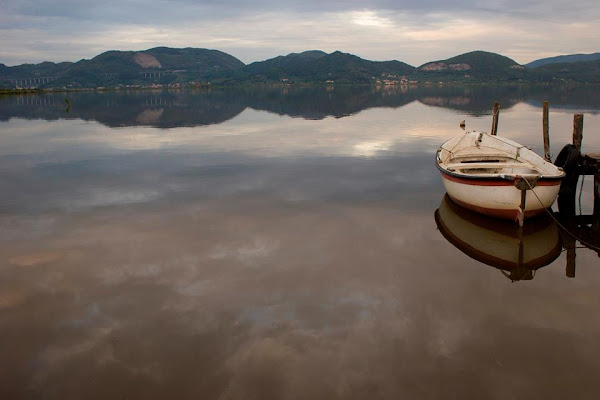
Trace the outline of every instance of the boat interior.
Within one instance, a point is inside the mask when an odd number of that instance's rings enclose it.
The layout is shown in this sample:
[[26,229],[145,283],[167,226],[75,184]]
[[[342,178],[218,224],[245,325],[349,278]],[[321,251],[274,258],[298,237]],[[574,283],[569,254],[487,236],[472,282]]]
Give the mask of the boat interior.
[[530,164],[518,161],[513,158],[496,156],[474,157],[470,157],[452,158],[445,166],[448,171],[474,175],[496,175],[500,174],[529,176],[527,175],[539,175],[539,172]]
[[448,141],[441,146],[437,154],[438,165],[443,169],[454,173],[480,177],[494,176],[496,177],[504,175],[509,176],[535,177],[548,176],[564,177],[564,172],[552,164],[545,161],[529,149],[507,139],[476,132],[469,132],[462,136],[458,136]]

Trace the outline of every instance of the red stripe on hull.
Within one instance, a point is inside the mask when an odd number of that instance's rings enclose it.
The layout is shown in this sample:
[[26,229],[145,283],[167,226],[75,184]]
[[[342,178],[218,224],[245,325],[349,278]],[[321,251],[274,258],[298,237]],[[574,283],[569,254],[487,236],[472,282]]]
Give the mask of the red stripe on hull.
[[[481,186],[514,186],[514,180],[508,179],[499,179],[463,178],[451,175],[443,171],[440,171],[443,178],[451,181],[459,183],[468,185]],[[561,179],[545,179],[541,178],[543,179],[538,180],[536,184],[538,186],[556,186],[561,184]]]
[[[518,210],[502,209],[495,209],[482,207],[463,202],[454,198],[449,194],[452,200],[457,204],[463,207],[478,213],[486,215],[497,218],[516,220],[518,217]],[[525,210],[525,218],[528,218],[540,215],[545,212],[545,209],[541,209],[533,210]]]

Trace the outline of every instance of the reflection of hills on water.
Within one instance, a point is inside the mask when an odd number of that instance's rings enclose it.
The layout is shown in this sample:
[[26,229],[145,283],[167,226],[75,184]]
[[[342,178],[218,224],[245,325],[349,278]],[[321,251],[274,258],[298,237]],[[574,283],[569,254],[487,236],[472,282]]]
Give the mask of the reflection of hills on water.
[[[247,108],[308,119],[321,119],[331,116],[338,118],[354,114],[368,108],[377,107],[399,107],[414,101],[414,97],[406,95],[406,88],[382,88],[345,86],[337,88],[329,87],[284,87],[196,90],[198,91],[174,90],[50,93],[34,95],[8,96],[0,99],[0,120],[7,120],[12,117],[53,120],[61,118],[80,118],[86,120],[94,120],[111,127],[144,125],[165,128],[217,124],[231,119]],[[67,113],[66,98],[71,107]]]
[[542,101],[549,100],[554,108],[568,107],[573,105],[593,110],[600,110],[600,96],[587,88],[515,87],[466,87],[434,86],[418,87],[396,86],[367,86],[285,87],[252,87],[232,89],[190,90],[151,90],[95,92],[46,93],[37,95],[0,96],[0,120],[7,120],[13,117],[52,120],[63,118],[79,118],[85,120],[94,120],[111,127],[144,125],[165,128],[218,124],[234,117],[247,108],[307,119],[321,119],[332,116],[338,118],[354,114],[369,108],[382,107],[398,108],[416,101],[431,106],[452,109],[462,114],[479,116],[491,114],[491,101],[499,101],[505,110],[522,101],[541,106]]
[[512,107],[522,100],[518,92],[519,87],[505,87],[500,90],[496,87],[443,87],[427,87],[421,88],[420,94],[417,98],[418,101],[429,106],[452,109],[472,116],[480,116],[489,115],[494,101],[499,101],[504,110]]
[[533,106],[541,108],[544,101],[548,101],[551,107],[557,109],[574,109],[578,110],[585,109],[592,113],[600,112],[600,92],[589,87],[581,86],[566,87],[562,86],[513,86],[495,87],[491,86],[473,87],[460,87],[444,86],[442,87],[429,87],[419,88],[419,94],[416,99],[426,105],[452,109],[473,116],[480,116],[491,115],[493,101],[498,101],[503,109],[508,109],[521,102],[527,103]]
[[587,113],[597,114],[600,110],[600,92],[597,88],[581,86],[563,87],[536,87],[532,89],[540,92],[540,94],[533,96],[529,96],[526,101],[530,105],[541,108],[544,101],[548,101],[551,108],[569,110],[573,110],[580,112],[584,110]]
[[439,208],[435,213],[435,219],[439,230],[448,241],[471,258],[501,270],[504,275],[512,281],[533,279],[536,270],[550,264],[560,255],[562,248],[562,240],[556,223],[550,218],[543,216],[529,220],[525,224],[521,233],[516,223],[487,217],[469,211],[455,204],[445,195]]
[[328,117],[340,118],[354,114],[369,108],[384,107],[399,108],[414,101],[414,96],[407,87],[394,86],[390,87],[348,86],[331,87],[314,86],[312,87],[290,87],[263,89],[250,89],[244,91],[244,97],[249,107],[255,109],[293,117],[299,117],[307,119],[322,119]]
[[0,100],[0,121],[16,117],[20,118],[54,120],[61,118],[93,120],[111,127],[144,125],[162,128],[218,124],[234,117],[246,109],[243,103],[220,91],[175,91],[150,90],[142,91],[90,92],[48,93],[40,95],[26,95],[6,97]]

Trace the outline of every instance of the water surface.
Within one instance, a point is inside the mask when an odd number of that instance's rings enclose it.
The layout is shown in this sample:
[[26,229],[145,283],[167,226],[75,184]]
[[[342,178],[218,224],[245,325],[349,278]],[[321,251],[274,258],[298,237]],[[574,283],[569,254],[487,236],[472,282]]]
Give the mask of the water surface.
[[[56,94],[0,97],[0,355],[0,398],[89,399],[99,398],[314,399],[354,398],[595,399],[600,390],[597,377],[600,372],[600,265],[597,252],[577,248],[576,278],[565,276],[566,252],[551,253],[558,229],[550,221],[531,231],[529,250],[548,253],[548,263],[528,275],[510,275],[469,255],[439,232],[434,213],[443,205],[444,189],[433,161],[438,145],[460,132],[459,121],[466,120],[467,130],[489,130],[493,100],[502,103],[499,133],[541,152],[541,102],[549,99],[552,154],[570,141],[573,112],[584,112],[584,151],[600,153],[600,100],[595,89],[517,88],[352,88],[336,87],[193,91],[154,91]],[[582,196],[582,214],[592,213],[591,180],[587,178]],[[492,238],[512,236],[511,227],[490,233]],[[471,240],[489,237],[482,229]]]

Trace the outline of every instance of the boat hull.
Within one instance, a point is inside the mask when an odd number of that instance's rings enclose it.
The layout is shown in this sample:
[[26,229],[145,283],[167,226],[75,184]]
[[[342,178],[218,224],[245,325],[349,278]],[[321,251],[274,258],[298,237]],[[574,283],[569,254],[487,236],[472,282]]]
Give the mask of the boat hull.
[[[498,218],[515,220],[519,217],[521,201],[521,191],[515,187],[513,179],[472,179],[451,175],[442,170],[441,174],[446,191],[453,201],[462,206],[478,213]],[[529,218],[544,213],[546,209],[551,207],[555,200],[560,189],[561,179],[540,179],[533,190],[527,190],[524,217]]]

